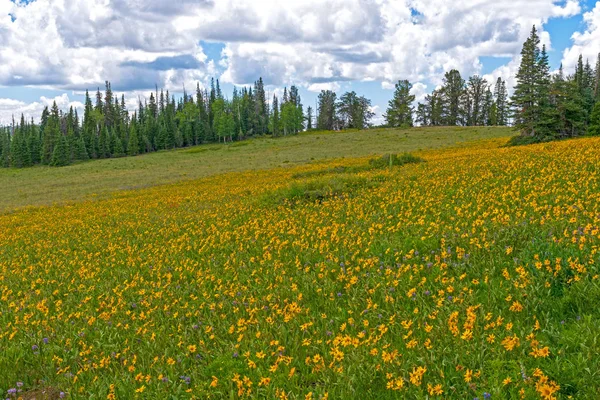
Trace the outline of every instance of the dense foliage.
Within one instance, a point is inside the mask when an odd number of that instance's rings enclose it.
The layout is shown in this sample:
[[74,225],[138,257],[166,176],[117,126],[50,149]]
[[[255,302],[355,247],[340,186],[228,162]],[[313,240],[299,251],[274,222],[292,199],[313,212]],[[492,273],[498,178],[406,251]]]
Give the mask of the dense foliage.
[[168,92],[151,93],[148,101],[140,102],[136,112],[130,113],[126,108],[124,96],[120,99],[113,95],[110,83],[106,81],[106,89],[103,95],[98,89],[94,103],[86,91],[84,114],[81,121],[76,110],[70,109],[68,113],[62,113],[54,102],[50,110],[44,109],[39,125],[24,120],[23,115],[19,124],[0,130],[0,165],[6,166],[24,167],[39,163],[56,166],[68,165],[74,161],[135,155],[159,150],[190,146],[202,143],[232,141],[269,133],[276,136],[294,134],[304,129],[304,117],[301,100],[296,87],[286,88],[280,104],[275,95],[271,108],[267,101],[262,78],[255,82],[254,88],[234,89],[232,99],[225,98],[217,81],[212,83],[210,91],[197,88],[195,97],[185,93],[178,103]]
[[519,148],[500,148],[504,139],[447,150],[418,153],[427,162],[372,170],[367,159],[346,159],[296,167],[224,175],[124,193],[105,200],[20,210],[0,215],[0,393],[5,398],[42,398],[41,391],[72,398],[220,399],[427,399],[600,399],[600,314],[599,303],[600,190],[598,174],[600,138],[588,138]]

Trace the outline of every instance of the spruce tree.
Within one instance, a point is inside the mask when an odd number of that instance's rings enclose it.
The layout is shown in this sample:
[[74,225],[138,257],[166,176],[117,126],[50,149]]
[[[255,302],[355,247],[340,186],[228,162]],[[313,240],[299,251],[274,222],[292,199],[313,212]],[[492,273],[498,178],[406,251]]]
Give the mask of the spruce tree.
[[112,152],[112,157],[116,158],[125,156],[125,154],[121,140],[115,132],[111,135],[112,146],[111,144]]
[[110,158],[111,153],[110,144],[110,134],[105,124],[100,131],[100,135],[98,141],[98,158]]
[[272,110],[272,114],[270,120],[271,128],[270,128],[273,135],[274,136],[279,136],[280,134],[280,123],[279,106],[278,99],[276,95],[273,96]]
[[44,130],[43,140],[41,152],[41,160],[43,164],[51,164],[53,159],[54,149],[60,136],[62,136],[60,129],[59,111],[56,102],[53,102],[52,108],[45,127]]
[[69,147],[66,137],[64,135],[60,135],[58,139],[54,148],[51,163],[52,166],[65,166],[70,164],[70,160]]
[[525,43],[521,52],[521,63],[516,77],[517,83],[514,89],[514,93],[511,100],[511,104],[514,110],[515,127],[520,130],[523,135],[532,137],[536,135],[540,116],[538,93],[540,59],[540,53],[538,48],[540,41],[535,25]]
[[494,91],[494,96],[496,107],[496,124],[494,125],[504,126],[508,124],[508,95],[506,87],[506,82],[499,77],[495,84]]
[[137,129],[135,124],[132,124],[130,129],[129,138],[127,149],[127,154],[130,156],[134,156],[139,154],[139,137],[138,139]]
[[415,100],[415,96],[410,94],[413,85],[407,80],[401,80],[396,83],[393,97],[388,104],[388,108],[384,117],[388,126],[406,128],[413,126],[413,114],[414,108],[412,105]]
[[76,144],[76,149],[75,158],[79,160],[85,161],[89,159],[89,155],[88,154],[86,145],[83,136],[81,136],[77,139]]
[[444,78],[443,85],[440,92],[442,96],[443,106],[443,125],[453,126],[466,123],[460,115],[465,113],[461,108],[463,96],[465,89],[465,82],[462,78],[459,71],[454,69],[446,73]]

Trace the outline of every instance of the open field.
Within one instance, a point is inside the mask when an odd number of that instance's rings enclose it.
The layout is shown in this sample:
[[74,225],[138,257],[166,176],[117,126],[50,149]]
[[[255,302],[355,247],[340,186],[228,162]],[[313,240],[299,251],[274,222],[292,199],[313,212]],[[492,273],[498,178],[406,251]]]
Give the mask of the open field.
[[42,167],[23,169],[0,169],[0,211],[31,205],[44,205],[60,202],[86,199],[101,198],[123,189],[134,189],[215,175],[227,172],[234,172],[304,164],[319,160],[347,157],[359,157],[388,153],[447,147],[475,140],[482,140],[513,135],[512,129],[499,127],[481,127],[477,128],[429,128],[406,130],[383,129],[377,130],[328,133],[321,132],[276,139],[255,139],[226,145],[220,144],[204,145],[182,150],[154,153],[132,158],[109,159],[82,163],[62,168]]
[[[440,150],[426,150],[417,130],[406,135],[382,131],[390,140],[380,143],[349,133],[347,147],[328,148],[326,135],[296,137],[285,146],[267,140],[191,154],[184,151],[122,160],[92,162],[63,169],[0,172],[1,183],[15,185],[13,174],[33,184],[46,185],[35,171],[59,182],[82,182],[64,194],[59,185],[46,201],[81,200],[94,191],[106,198],[51,207],[28,208],[0,215],[0,396],[22,383],[21,391],[44,390],[56,397],[62,390],[68,398],[359,399],[434,398],[457,399],[600,399],[600,179],[600,138],[591,138],[515,148],[502,148],[501,132],[480,129],[483,141]],[[369,167],[369,154],[420,149],[425,162],[387,168]],[[132,187],[175,180],[167,171],[185,171],[185,178],[208,177],[132,191],[113,192],[117,179]],[[38,188],[20,187],[28,196],[21,205],[15,196],[2,197],[3,209],[45,202]],[[433,148],[462,142],[436,129]],[[143,164],[163,166],[165,173],[139,168]],[[255,159],[238,157],[251,149]],[[292,142],[312,145],[310,151]]]

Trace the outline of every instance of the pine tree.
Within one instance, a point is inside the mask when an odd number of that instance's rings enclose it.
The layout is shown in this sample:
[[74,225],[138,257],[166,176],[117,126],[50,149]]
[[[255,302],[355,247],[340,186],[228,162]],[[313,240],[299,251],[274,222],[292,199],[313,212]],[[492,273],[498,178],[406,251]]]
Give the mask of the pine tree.
[[89,158],[84,138],[81,136],[77,139],[76,144],[76,159],[84,161],[88,160]]
[[32,119],[30,127],[30,132],[28,138],[28,147],[32,164],[36,164],[40,163],[41,148],[41,144],[39,136],[39,128],[34,124]]
[[10,132],[7,128],[6,130],[0,129],[0,166],[8,168],[10,165],[11,143],[10,136]]
[[62,134],[58,139],[54,148],[51,163],[52,166],[65,166],[70,164],[69,148],[66,137]]
[[535,85],[538,112],[537,131],[538,136],[547,138],[557,136],[559,129],[559,117],[556,109],[550,101],[551,80],[549,63],[545,45],[544,44],[539,55]]
[[130,129],[129,138],[127,149],[127,154],[130,156],[134,156],[139,154],[139,140],[137,132],[136,124],[132,124]]
[[524,44],[521,53],[521,63],[516,77],[517,81],[511,101],[512,106],[515,112],[515,127],[519,129],[524,136],[536,136],[540,115],[539,101],[538,96],[539,90],[538,85],[540,81],[539,65],[540,53],[538,48],[540,41],[536,28],[534,26],[529,37]]
[[[327,90],[328,91],[322,90],[318,97],[317,129],[322,130],[333,130],[337,129],[336,95],[333,91]],[[287,93],[284,90],[284,103],[285,105]]]
[[272,114],[270,120],[271,125],[270,129],[274,137],[275,136],[279,136],[280,134],[280,125],[279,106],[278,99],[276,95],[273,96],[272,109]]
[[111,154],[110,143],[110,138],[111,136],[106,126],[103,126],[100,132],[100,135],[98,141],[98,158],[110,158]]
[[486,113],[484,109],[486,106],[486,93],[488,89],[488,85],[486,80],[479,76],[476,75],[469,78],[469,79],[465,93],[469,100],[468,104],[465,108],[467,117],[463,119],[466,125],[485,125]]
[[508,125],[508,95],[506,87],[506,82],[499,77],[495,85],[494,92],[494,96],[496,107],[496,121],[495,125],[504,126]]
[[112,157],[118,158],[121,157],[125,156],[125,153],[123,148],[122,141],[119,137],[115,132],[111,135],[111,140],[112,142],[111,146],[112,152]]
[[428,104],[418,103],[418,104],[415,115],[415,122],[420,126],[428,126],[431,124],[430,117],[430,111],[428,107]]
[[407,80],[401,80],[396,83],[393,97],[388,104],[388,108],[384,117],[388,126],[406,128],[413,126],[413,114],[414,108],[412,105],[415,100],[415,96],[410,94],[413,85]]
[[313,129],[313,117],[312,115],[313,111],[311,106],[310,105],[307,109],[307,131],[309,131]]
[[465,88],[465,82],[462,78],[458,70],[451,70],[445,74],[443,85],[441,91],[443,106],[442,116],[444,125],[453,126],[464,123],[460,115],[465,113],[461,108],[461,100],[463,96]]
[[41,154],[41,162],[44,164],[51,164],[53,160],[54,149],[61,135],[60,127],[59,112],[56,102],[53,102],[52,108],[45,127],[44,130],[43,140]]

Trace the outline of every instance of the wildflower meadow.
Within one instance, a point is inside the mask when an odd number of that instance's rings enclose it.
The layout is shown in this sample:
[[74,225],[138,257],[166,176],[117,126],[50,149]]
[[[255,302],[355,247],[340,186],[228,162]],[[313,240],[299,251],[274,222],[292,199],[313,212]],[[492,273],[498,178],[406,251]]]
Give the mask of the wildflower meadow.
[[449,149],[419,152],[380,163],[364,158],[340,159],[293,167],[231,173],[116,194],[106,199],[5,211],[0,217],[0,396],[11,399],[44,393],[48,398],[139,399],[593,399],[600,398],[600,138],[587,138],[521,147],[503,148],[504,140],[495,139]]

